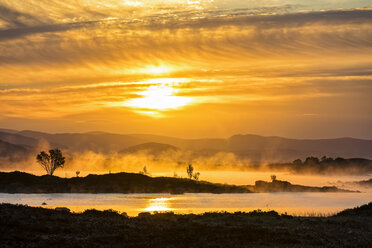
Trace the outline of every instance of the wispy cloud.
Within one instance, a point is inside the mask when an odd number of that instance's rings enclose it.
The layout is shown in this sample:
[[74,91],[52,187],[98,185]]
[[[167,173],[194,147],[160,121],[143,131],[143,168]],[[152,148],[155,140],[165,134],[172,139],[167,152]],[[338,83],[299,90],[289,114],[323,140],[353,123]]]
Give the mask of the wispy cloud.
[[[0,115],[4,118],[27,118],[31,120],[54,118],[67,118],[79,119],[79,123],[112,117],[108,108],[124,117],[117,117],[117,126],[126,116],[143,121],[143,117],[132,112],[138,110],[122,103],[139,100],[149,88],[169,84],[174,90],[170,97],[192,98],[188,105],[177,110],[168,108],[164,116],[179,124],[187,116],[192,119],[201,118],[201,110],[208,106],[207,115],[217,113],[226,117],[225,124],[235,120],[231,113],[241,116],[241,121],[249,119],[246,115],[258,117],[257,128],[269,120],[277,120],[276,113],[282,113],[289,119],[303,117],[308,113],[319,113],[322,118],[335,115],[339,109],[336,103],[359,115],[367,123],[372,123],[372,119],[366,116],[370,109],[366,96],[371,93],[372,33],[372,9],[362,1],[344,4],[327,1],[310,5],[304,1],[281,1],[281,6],[275,1],[260,3],[253,1],[227,3],[223,1],[85,1],[59,1],[55,0],[25,1],[10,1],[0,0]],[[188,80],[180,84],[150,80],[163,78]],[[324,109],[313,109],[318,102]],[[149,108],[140,111],[154,111]]]

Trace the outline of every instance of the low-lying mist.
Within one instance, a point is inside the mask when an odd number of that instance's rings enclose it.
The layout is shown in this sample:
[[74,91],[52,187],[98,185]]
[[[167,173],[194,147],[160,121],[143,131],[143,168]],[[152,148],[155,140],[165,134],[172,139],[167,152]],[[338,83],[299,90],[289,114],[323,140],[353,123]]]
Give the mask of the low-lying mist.
[[[116,153],[106,154],[89,151],[76,153],[74,152],[65,152],[66,160],[65,167],[61,170],[74,171],[79,171],[88,173],[131,172],[137,173],[146,167],[149,172],[154,173],[160,173],[177,171],[186,168],[187,164],[192,164],[195,169],[200,170],[219,170],[223,171],[230,170],[234,170],[238,171],[250,169],[250,161],[247,159],[238,159],[233,153],[219,153],[209,156],[195,156],[191,151],[170,151],[158,153],[156,155],[146,151],[141,151],[133,153]],[[36,161],[36,153],[35,156],[29,156],[16,162],[4,159],[0,161],[0,169],[5,170],[38,171],[41,167]]]
[[[187,177],[186,168],[188,164],[192,164],[196,172],[201,172],[200,180],[204,180],[219,183],[224,183],[241,185],[254,184],[256,180],[270,180],[270,175],[275,174],[281,180],[286,180],[292,183],[312,186],[339,185],[345,182],[364,180],[371,178],[371,174],[365,172],[358,167],[350,166],[346,168],[336,169],[329,167],[320,174],[319,169],[310,165],[306,167],[306,170],[295,170],[292,163],[286,164],[280,163],[277,164],[264,161],[258,164],[246,158],[241,158],[232,153],[220,152],[213,154],[196,154],[195,152],[182,150],[172,150],[155,153],[145,150],[128,153],[118,153],[104,154],[91,151],[81,152],[72,152],[67,150],[63,152],[66,158],[66,162],[64,167],[56,170],[55,175],[62,177],[75,177],[78,170],[80,176],[85,176],[89,174],[100,174],[124,172],[132,172],[134,173],[143,172],[145,166],[148,175],[154,176]],[[16,170],[23,171],[39,175],[45,174],[41,167],[36,161],[36,154],[16,162],[7,160],[0,160],[0,168],[4,171],[12,171]],[[351,183],[343,186],[352,187]]]

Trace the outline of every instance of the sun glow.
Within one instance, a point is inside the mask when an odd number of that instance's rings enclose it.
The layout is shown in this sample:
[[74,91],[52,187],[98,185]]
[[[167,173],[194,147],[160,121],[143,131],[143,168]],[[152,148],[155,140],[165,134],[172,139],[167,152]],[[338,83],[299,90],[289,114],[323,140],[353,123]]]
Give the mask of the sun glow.
[[164,79],[155,79],[149,80],[145,83],[153,84],[151,86],[147,87],[145,91],[139,92],[137,94],[142,97],[132,99],[128,101],[124,102],[124,106],[132,107],[137,109],[136,111],[143,114],[155,116],[160,114],[160,111],[164,111],[173,109],[177,109],[189,104],[194,100],[190,97],[179,96],[175,95],[179,92],[179,89],[174,88],[173,86],[182,82],[186,82],[186,79],[177,79],[168,78]]
[[136,1],[124,1],[124,4],[128,6],[136,7],[142,5],[142,2]]
[[146,211],[169,211],[173,210],[169,207],[169,202],[170,198],[154,198],[149,200],[149,204],[147,208],[143,209]]
[[174,70],[171,67],[167,66],[150,66],[140,70],[141,73],[150,74],[162,74],[169,73]]

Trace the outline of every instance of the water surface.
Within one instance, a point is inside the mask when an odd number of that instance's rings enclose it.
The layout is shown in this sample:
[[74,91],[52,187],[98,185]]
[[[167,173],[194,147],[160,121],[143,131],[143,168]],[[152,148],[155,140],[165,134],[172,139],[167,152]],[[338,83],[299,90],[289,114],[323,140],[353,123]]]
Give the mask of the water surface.
[[287,212],[288,214],[301,215],[328,215],[333,214],[346,208],[350,208],[370,202],[372,198],[372,193],[286,193],[232,194],[211,194],[207,193],[199,194],[185,194],[181,195],[161,194],[70,194],[64,193],[60,194],[12,194],[0,193],[0,202],[16,204],[26,204],[30,206],[41,206],[42,203],[46,203],[45,207],[52,208],[60,206],[69,207],[73,212],[78,212],[94,208],[99,210],[112,209],[121,212],[125,212],[131,216],[136,216],[138,213],[146,211],[152,212],[157,211],[173,211],[177,213],[200,213],[214,211],[226,211],[230,212],[241,211],[250,211],[255,209],[268,210],[275,210],[281,213]]

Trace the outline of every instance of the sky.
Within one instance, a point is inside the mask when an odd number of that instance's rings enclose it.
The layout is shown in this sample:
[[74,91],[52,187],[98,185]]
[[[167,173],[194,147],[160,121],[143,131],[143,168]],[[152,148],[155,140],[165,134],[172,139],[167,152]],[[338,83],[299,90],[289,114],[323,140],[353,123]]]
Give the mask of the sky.
[[226,137],[240,133],[281,136],[295,138],[319,138],[352,137],[372,140],[372,1],[362,0],[260,0],[99,0],[0,0],[0,128],[29,129],[50,132],[78,132],[101,131],[117,133],[149,133],[189,138],[204,137]]

